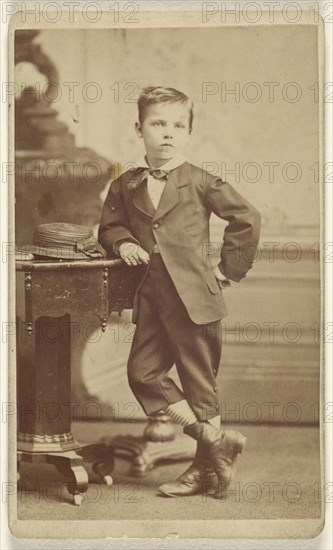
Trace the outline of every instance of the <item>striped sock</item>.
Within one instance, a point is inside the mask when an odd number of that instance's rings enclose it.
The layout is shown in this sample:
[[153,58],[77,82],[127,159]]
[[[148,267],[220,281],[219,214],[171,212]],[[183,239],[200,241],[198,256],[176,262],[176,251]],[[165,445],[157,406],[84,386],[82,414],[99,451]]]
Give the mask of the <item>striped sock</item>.
[[165,407],[164,412],[178,423],[183,426],[187,426],[199,422],[195,415],[190,406],[186,400],[181,400],[181,401],[171,404],[166,408]]

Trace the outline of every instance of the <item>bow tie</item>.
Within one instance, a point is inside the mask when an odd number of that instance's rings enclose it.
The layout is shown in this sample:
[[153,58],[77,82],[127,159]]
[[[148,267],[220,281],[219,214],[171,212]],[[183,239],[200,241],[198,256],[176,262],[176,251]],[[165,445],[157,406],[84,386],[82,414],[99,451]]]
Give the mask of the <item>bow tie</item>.
[[144,179],[149,175],[153,176],[156,179],[163,180],[168,178],[170,171],[168,171],[160,169],[154,169],[148,168],[143,172],[141,181]]

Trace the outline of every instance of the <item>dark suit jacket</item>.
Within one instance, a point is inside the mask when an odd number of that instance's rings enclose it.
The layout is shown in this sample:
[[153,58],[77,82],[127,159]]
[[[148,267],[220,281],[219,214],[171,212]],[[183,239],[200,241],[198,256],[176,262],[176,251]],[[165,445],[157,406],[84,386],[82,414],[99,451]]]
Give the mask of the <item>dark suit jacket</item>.
[[[156,241],[166,267],[193,323],[204,324],[221,319],[228,314],[222,294],[213,271],[209,253],[213,248],[209,240],[209,219],[212,212],[229,223],[224,232],[219,268],[225,277],[237,282],[244,277],[252,265],[256,252],[260,229],[260,213],[234,189],[229,184],[193,165],[186,162],[171,172],[156,211],[147,192],[146,180],[141,181],[143,172],[141,168],[133,169],[126,172],[111,184],[104,206],[99,231],[99,241],[107,252],[113,251],[115,242],[125,239],[136,242],[150,254]],[[136,302],[134,298],[134,323]]]

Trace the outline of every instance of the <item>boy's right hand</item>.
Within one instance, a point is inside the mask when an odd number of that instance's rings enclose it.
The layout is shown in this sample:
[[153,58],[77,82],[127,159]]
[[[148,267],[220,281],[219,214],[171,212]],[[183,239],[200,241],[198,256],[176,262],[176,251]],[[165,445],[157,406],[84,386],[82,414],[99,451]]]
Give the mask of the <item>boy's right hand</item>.
[[118,253],[121,258],[129,266],[134,266],[144,264],[149,264],[149,254],[137,244],[129,241],[130,242],[124,242],[119,245]]

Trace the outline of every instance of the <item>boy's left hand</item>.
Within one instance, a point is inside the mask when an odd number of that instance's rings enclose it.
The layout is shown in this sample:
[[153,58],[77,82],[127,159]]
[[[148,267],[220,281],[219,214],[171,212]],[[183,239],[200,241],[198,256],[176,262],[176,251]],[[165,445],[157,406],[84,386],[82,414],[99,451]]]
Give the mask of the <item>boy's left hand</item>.
[[118,253],[124,262],[129,266],[136,266],[142,264],[149,264],[149,254],[137,244],[130,241],[125,241],[120,244],[118,249]]
[[214,274],[217,280],[220,289],[224,289],[225,288],[230,287],[230,281],[223,276],[217,265],[215,266],[214,267]]

